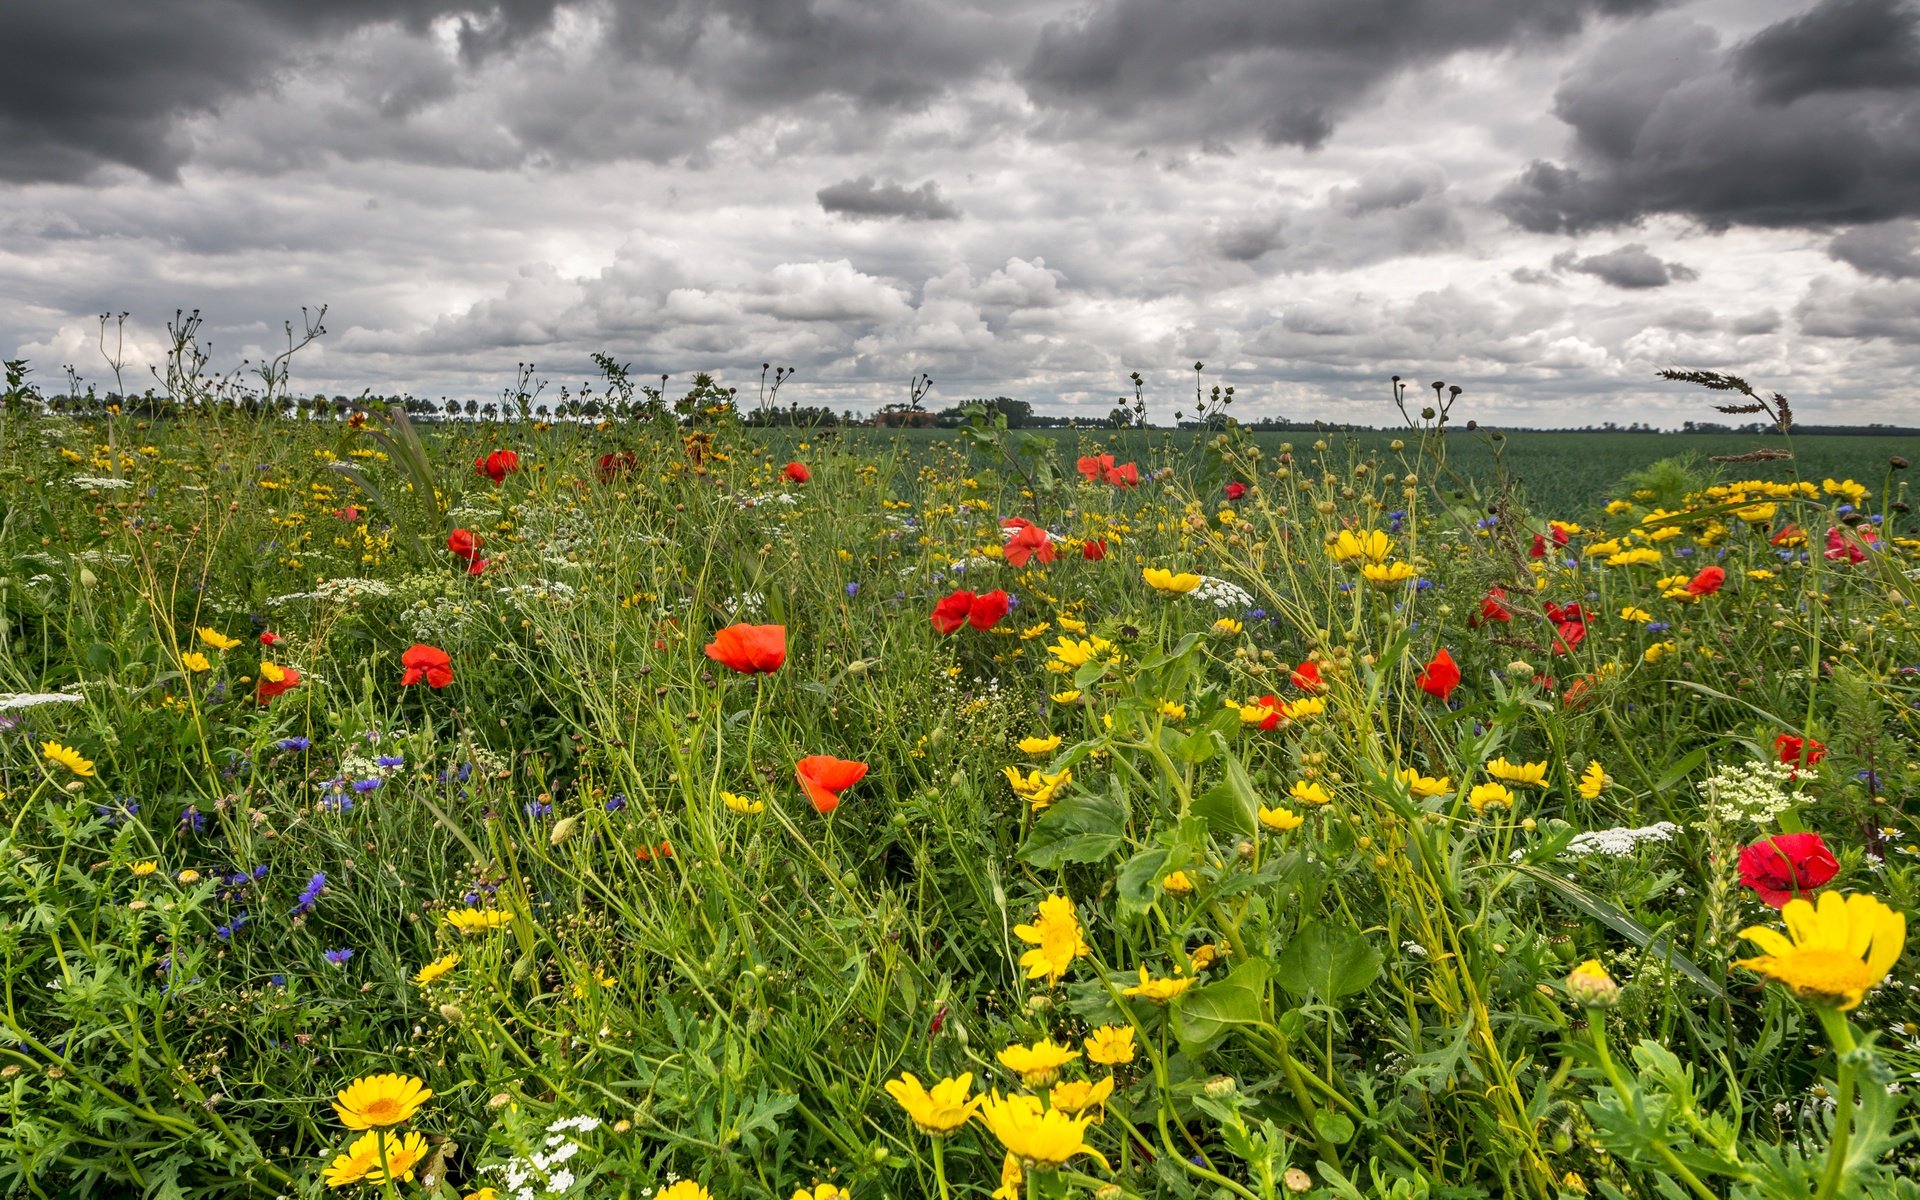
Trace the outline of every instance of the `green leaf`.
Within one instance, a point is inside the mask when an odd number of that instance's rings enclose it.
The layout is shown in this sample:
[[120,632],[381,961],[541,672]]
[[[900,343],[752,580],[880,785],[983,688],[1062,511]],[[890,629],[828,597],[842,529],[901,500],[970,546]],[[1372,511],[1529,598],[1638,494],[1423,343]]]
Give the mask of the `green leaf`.
[[1257,834],[1258,797],[1244,766],[1232,752],[1225,738],[1216,732],[1206,735],[1219,754],[1223,769],[1223,777],[1195,800],[1191,810],[1206,820],[1210,828],[1219,834],[1251,837]]
[[1328,1002],[1364,989],[1377,977],[1381,964],[1381,955],[1356,928],[1320,920],[1304,928],[1291,940],[1279,959],[1280,979],[1283,987],[1297,995],[1311,995]]
[[1355,1132],[1355,1127],[1351,1119],[1341,1113],[1325,1108],[1314,1111],[1313,1124],[1317,1132],[1328,1141],[1336,1145],[1342,1145],[1351,1140]]
[[1236,1025],[1254,1025],[1262,1022],[1266,987],[1272,968],[1264,959],[1248,959],[1220,981],[1191,989],[1176,998],[1172,1005],[1173,1030],[1184,1048],[1198,1050],[1214,1042]]
[[1018,857],[1040,869],[1055,869],[1067,863],[1091,863],[1103,861],[1123,844],[1127,813],[1122,804],[1112,796],[1093,793],[1078,793],[1058,802],[1046,809],[1035,823]]

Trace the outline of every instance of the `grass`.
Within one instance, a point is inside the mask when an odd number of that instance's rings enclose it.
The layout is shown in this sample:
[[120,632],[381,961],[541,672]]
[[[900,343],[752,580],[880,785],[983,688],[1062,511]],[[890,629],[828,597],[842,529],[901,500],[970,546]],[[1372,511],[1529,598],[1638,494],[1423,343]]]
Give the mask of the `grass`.
[[[1834,858],[1797,882],[1915,911],[1916,549],[1886,441],[1814,437],[1752,479],[1654,459],[1680,439],[1514,436],[1499,470],[1472,437],[1170,437],[762,436],[732,424],[412,427],[386,413],[366,423],[58,419],[12,411],[0,431],[0,787],[0,1089],[7,1194],[582,1196],[1226,1196],[1915,1196],[1903,1084],[1920,1072],[1911,956],[1895,957],[1852,1009],[1732,965],[1761,951],[1741,930],[1781,923],[1739,871],[1774,835],[1818,833]],[[394,1072],[434,1093],[378,1139],[343,1126],[330,1101],[352,1080]],[[737,623],[783,626],[787,656],[772,672],[735,672],[704,649]],[[955,589],[1012,594],[1004,619],[942,636],[928,614]],[[828,813],[802,794],[795,764],[819,754],[869,765]],[[1052,561],[1009,562],[1003,518],[1039,520]],[[1083,480],[1074,460],[1101,450],[1139,464],[1141,487]],[[402,684],[412,647],[444,650],[452,680]],[[979,1103],[948,1118],[901,1083],[908,1074]],[[497,483],[472,465],[497,449],[518,455]]]

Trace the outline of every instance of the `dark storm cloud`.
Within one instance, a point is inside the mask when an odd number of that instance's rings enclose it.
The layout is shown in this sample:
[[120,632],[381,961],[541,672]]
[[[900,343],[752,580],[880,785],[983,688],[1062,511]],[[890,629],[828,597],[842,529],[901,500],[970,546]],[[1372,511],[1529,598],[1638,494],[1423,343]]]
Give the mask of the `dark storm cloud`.
[[419,33],[440,16],[463,15],[462,37],[472,32],[476,54],[490,41],[517,38],[545,26],[555,7],[553,0],[338,0],[178,0],[162,5],[146,0],[93,0],[87,3],[9,4],[0,38],[0,180],[69,182],[87,178],[104,165],[123,165],[160,180],[174,180],[189,154],[179,126],[190,115],[214,112],[227,100],[265,86],[312,42],[367,26],[391,25],[396,33]]
[[1857,228],[1838,236],[1830,243],[1828,252],[1833,259],[1846,263],[1864,274],[1890,279],[1920,278],[1920,222],[1907,220]]
[[1698,278],[1697,272],[1680,263],[1665,261],[1650,253],[1644,244],[1626,244],[1606,253],[1576,259],[1569,255],[1555,261],[1556,266],[1593,276],[1614,287],[1631,290],[1660,288],[1676,281],[1690,281]]
[[1910,0],[1826,0],[1808,12],[1773,25],[1738,48],[1733,56],[1734,72],[1764,102],[1783,105],[1813,93],[1912,88],[1920,84],[1920,37]]
[[1877,221],[1920,212],[1920,54],[1915,51],[1920,9],[1892,0],[1826,0],[1799,16],[1777,23],[1728,51],[1711,29],[1676,19],[1631,24],[1588,54],[1565,78],[1555,97],[1555,114],[1573,130],[1569,162],[1534,161],[1496,197],[1495,205],[1520,227],[1539,232],[1571,232],[1630,224],[1654,213],[1678,214],[1715,228],[1821,226]]
[[856,219],[901,218],[911,220],[955,220],[961,216],[960,210],[940,195],[937,184],[930,180],[911,190],[891,179],[879,184],[868,174],[827,186],[815,193],[823,211]]
[[1273,144],[1319,148],[1357,104],[1404,67],[1470,49],[1500,48],[1531,40],[1565,37],[1579,31],[1592,16],[1647,12],[1661,6],[1663,0],[1315,0],[1282,4],[1267,0],[1222,0],[1201,4],[1168,4],[1160,0],[1115,0],[1046,26],[1019,76],[1034,101],[1096,133],[1117,121],[1166,140],[1249,133]]

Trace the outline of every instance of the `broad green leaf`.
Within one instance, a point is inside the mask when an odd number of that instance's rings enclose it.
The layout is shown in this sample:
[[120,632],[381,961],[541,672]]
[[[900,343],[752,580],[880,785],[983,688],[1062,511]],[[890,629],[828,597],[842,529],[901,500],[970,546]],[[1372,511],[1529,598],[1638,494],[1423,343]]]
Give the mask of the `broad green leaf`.
[[1055,869],[1067,863],[1092,863],[1104,860],[1123,844],[1127,813],[1118,800],[1108,794],[1078,793],[1054,804],[1041,813],[1018,856],[1039,869]]
[[1288,991],[1301,996],[1312,995],[1327,1003],[1364,989],[1378,974],[1382,960],[1380,954],[1359,931],[1346,924],[1318,921],[1304,928],[1289,943],[1279,960],[1279,981]]
[[1190,989],[1174,1000],[1172,1010],[1174,1033],[1184,1047],[1196,1050],[1212,1043],[1236,1025],[1258,1025],[1263,1019],[1265,988],[1272,968],[1265,960],[1251,959],[1242,963],[1220,981]]

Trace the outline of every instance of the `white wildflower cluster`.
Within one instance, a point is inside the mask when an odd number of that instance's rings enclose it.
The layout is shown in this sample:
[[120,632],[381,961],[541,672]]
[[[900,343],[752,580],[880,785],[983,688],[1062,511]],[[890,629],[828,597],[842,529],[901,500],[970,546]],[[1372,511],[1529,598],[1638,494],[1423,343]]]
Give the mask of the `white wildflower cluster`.
[[86,491],[101,491],[122,490],[132,488],[135,484],[127,479],[81,475],[73,477],[70,482],[78,489]]
[[736,498],[740,508],[747,509],[773,504],[792,506],[799,502],[799,497],[790,493],[772,493],[744,494]]
[[79,703],[84,701],[84,696],[61,692],[59,693],[0,693],[0,712],[16,711],[53,704]]
[[954,574],[964,574],[968,572],[989,569],[997,565],[995,560],[981,556],[977,555],[954,561],[950,564],[949,571]]
[[481,1174],[498,1174],[508,1196],[515,1200],[537,1200],[537,1197],[566,1195],[593,1179],[591,1173],[582,1178],[576,1170],[581,1164],[573,1161],[584,1148],[569,1136],[569,1132],[590,1133],[602,1126],[600,1120],[589,1115],[557,1119],[548,1125],[542,1148],[524,1156],[516,1156],[501,1164],[480,1168]]
[[1207,603],[1221,609],[1244,610],[1252,607],[1254,598],[1244,589],[1230,581],[1208,576],[1202,576],[1202,582],[1188,594],[1191,599],[1203,603]]
[[352,577],[343,577],[319,582],[311,592],[291,593],[269,598],[267,604],[275,607],[305,601],[325,603],[344,603],[368,599],[385,599],[394,596],[394,588],[385,581]]
[[1729,825],[1749,824],[1770,826],[1779,815],[1796,802],[1787,786],[1793,778],[1793,770],[1781,762],[1753,761],[1719,768],[1697,786],[1710,814],[1718,822]]
[[1626,855],[1645,842],[1667,843],[1681,828],[1674,823],[1662,821],[1646,827],[1634,828],[1620,827],[1582,833],[1574,837],[1565,848],[1565,854],[1580,856],[1596,854],[1616,857]]
[[528,602],[542,600],[571,600],[577,595],[576,589],[564,582],[545,579],[540,579],[529,583],[502,586],[495,589],[495,593],[510,601],[524,605]]
[[459,643],[479,610],[472,602],[449,596],[417,600],[401,615],[412,640],[446,648],[448,643]]

